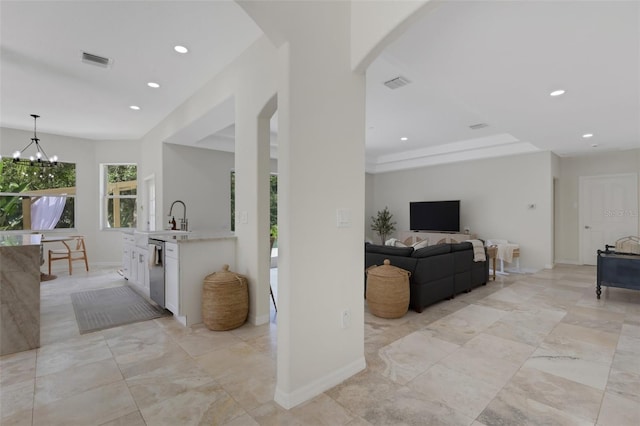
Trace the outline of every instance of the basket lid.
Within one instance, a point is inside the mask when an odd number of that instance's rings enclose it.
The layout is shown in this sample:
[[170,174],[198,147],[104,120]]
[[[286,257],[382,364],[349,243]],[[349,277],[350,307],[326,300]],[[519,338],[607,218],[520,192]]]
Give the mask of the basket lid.
[[373,267],[367,270],[368,275],[379,277],[389,278],[398,277],[405,277],[410,274],[410,272],[395,266],[391,265],[389,259],[384,259],[384,264],[379,266]]
[[205,277],[206,280],[211,282],[228,283],[236,283],[242,280],[244,276],[229,270],[229,264],[224,264],[221,270],[213,273]]

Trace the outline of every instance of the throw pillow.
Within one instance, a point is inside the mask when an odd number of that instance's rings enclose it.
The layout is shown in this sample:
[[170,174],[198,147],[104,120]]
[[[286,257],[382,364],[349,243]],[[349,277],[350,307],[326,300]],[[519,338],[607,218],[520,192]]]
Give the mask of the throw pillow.
[[386,240],[384,245],[388,246],[401,247],[406,247],[408,246],[404,244],[395,238],[391,238],[391,239]]
[[426,240],[422,240],[424,241],[420,241],[413,244],[412,247],[415,249],[413,250],[417,250],[421,248],[426,247],[430,244],[427,243],[430,241]]

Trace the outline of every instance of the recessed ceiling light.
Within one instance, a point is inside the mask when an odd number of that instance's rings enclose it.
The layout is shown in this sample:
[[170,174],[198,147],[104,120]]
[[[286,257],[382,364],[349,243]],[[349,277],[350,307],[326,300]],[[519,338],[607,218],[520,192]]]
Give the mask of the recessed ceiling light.
[[129,108],[133,110],[140,110],[140,107],[135,105],[131,105]]
[[406,137],[401,137],[400,140],[402,141],[406,141],[409,139]]
[[565,90],[560,89],[558,90],[552,91],[549,95],[553,97],[563,95],[565,92]]
[[593,134],[589,133],[585,133],[587,134],[583,134],[582,137],[585,138],[589,138],[593,137]]
[[147,85],[152,88],[158,88],[161,86],[158,83],[154,82],[148,82]]
[[188,51],[189,50],[185,47],[180,45],[176,45],[175,47],[174,45],[174,50],[179,53],[187,53]]

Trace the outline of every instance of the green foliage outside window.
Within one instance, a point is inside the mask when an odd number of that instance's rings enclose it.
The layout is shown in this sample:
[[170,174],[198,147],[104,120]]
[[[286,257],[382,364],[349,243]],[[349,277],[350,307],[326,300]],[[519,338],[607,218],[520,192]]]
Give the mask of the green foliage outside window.
[[55,167],[46,167],[32,166],[27,163],[15,163],[9,158],[3,158],[0,162],[0,231],[17,230],[24,230],[23,197],[30,197],[35,200],[39,190],[44,195],[60,195],[49,191],[55,189],[70,188],[69,193],[65,195],[66,201],[62,215],[55,228],[74,228],[74,199],[76,180],[75,164],[61,162]]
[[[271,235],[275,235],[277,238],[277,196],[278,182],[277,175],[271,173],[270,178],[270,229]],[[230,207],[231,227],[231,231],[235,231],[235,172],[231,170],[230,177]]]
[[107,223],[104,226],[108,228],[135,228],[137,220],[137,165],[133,164],[119,164],[117,165],[109,164],[104,166],[105,180],[105,197],[106,219]]

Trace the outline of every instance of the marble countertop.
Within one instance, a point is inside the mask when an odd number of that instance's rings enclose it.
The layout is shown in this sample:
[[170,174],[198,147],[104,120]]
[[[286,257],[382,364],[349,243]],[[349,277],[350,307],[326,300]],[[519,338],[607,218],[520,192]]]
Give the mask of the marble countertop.
[[169,242],[186,243],[191,242],[212,240],[231,239],[236,239],[235,234],[228,232],[204,231],[193,231],[185,232],[167,231],[167,233],[149,233],[148,235],[150,239],[154,239]]
[[41,245],[41,234],[10,234],[8,235],[0,235],[0,247],[22,246],[35,245]]

